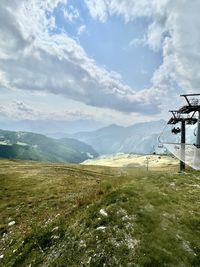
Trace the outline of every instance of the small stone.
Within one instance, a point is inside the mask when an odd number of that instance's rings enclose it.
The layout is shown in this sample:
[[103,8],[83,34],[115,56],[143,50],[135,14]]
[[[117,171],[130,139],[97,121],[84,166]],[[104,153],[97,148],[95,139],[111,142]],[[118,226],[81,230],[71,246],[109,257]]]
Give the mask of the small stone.
[[4,257],[4,255],[2,253],[0,256],[0,259],[3,259]]
[[101,215],[107,217],[108,215],[108,213],[103,209],[102,208],[99,212]]
[[90,256],[87,262],[87,264],[90,264],[92,258]]
[[61,238],[59,236],[55,235],[54,235],[51,237],[55,240]]
[[52,231],[53,232],[58,230],[60,228],[57,226],[53,228]]
[[101,226],[96,229],[98,230],[105,230],[107,228],[105,226]]
[[12,221],[8,223],[8,226],[12,226],[15,225],[16,222],[14,221]]

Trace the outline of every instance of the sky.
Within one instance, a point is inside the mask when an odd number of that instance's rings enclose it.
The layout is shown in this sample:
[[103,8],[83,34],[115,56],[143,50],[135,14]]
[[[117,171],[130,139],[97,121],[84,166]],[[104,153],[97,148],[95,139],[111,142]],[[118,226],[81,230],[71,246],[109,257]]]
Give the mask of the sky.
[[43,0],[0,0],[0,121],[16,120],[43,121],[79,121],[92,124],[96,127],[113,123],[126,126],[139,122],[155,120],[168,117],[168,110],[179,107],[182,103],[179,95],[183,93],[199,93],[200,79],[200,21],[199,16],[200,0],[97,0]]

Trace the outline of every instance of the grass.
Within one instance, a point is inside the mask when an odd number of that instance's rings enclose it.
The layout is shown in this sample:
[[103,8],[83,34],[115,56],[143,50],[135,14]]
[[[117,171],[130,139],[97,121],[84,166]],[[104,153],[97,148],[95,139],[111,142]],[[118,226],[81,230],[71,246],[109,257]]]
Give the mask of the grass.
[[[189,170],[187,173],[179,174],[171,167],[171,172],[166,172],[166,168],[148,172],[144,169],[130,168],[113,168],[97,166],[86,166],[1,160],[0,165],[1,191],[1,216],[0,227],[2,236],[0,245],[2,258],[0,262],[3,266],[57,266],[61,267],[94,266],[175,266],[200,266],[200,177],[198,172]],[[8,225],[10,221],[16,221],[13,226]]]
[[87,160],[80,164],[87,165],[103,166],[118,167],[124,167],[139,168],[143,168],[147,167],[147,157],[148,159],[148,165],[151,170],[159,170],[162,168],[167,168],[169,171],[169,167],[171,168],[177,166],[178,162],[179,161],[175,158],[171,156],[167,155],[144,155],[130,154],[118,153],[120,154],[107,155],[101,156],[97,158]]

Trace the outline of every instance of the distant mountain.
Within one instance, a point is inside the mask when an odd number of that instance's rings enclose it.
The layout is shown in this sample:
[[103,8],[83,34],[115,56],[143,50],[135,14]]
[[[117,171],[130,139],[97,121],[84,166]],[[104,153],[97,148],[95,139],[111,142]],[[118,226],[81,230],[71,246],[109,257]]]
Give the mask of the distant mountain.
[[[93,120],[86,119],[70,120],[52,120],[48,119],[34,120],[17,120],[19,121],[11,120],[1,120],[0,118],[0,121],[1,129],[5,130],[14,131],[35,132],[47,135],[50,137],[55,138],[61,138],[66,136],[66,133],[70,134],[82,131],[89,131],[87,130],[93,131],[103,126],[102,124]],[[55,128],[57,132],[55,134]]]
[[96,157],[98,155],[91,146],[87,145],[80,141],[72,139],[64,138],[66,139],[57,140],[50,138],[40,134],[24,132],[15,132],[0,130],[0,158],[10,158],[30,160],[36,160],[56,162],[60,162],[79,163],[87,159]]
[[166,123],[163,119],[158,121],[154,121],[143,123],[139,123],[128,127],[124,127],[113,124],[107,127],[102,128],[98,130],[90,132],[80,132],[73,135],[74,138],[84,142],[90,145],[100,154],[110,154],[119,152],[128,153],[139,153],[141,154],[152,153],[155,151],[155,147],[159,144],[157,139],[163,128]]

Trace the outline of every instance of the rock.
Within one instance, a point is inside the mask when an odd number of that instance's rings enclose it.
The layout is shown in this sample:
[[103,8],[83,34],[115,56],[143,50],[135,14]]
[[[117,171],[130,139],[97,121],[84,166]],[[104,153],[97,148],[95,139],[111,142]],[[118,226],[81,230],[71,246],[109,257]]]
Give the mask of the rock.
[[101,226],[96,229],[98,230],[105,230],[107,228],[105,226]]
[[8,226],[12,226],[15,225],[16,222],[14,221],[12,221],[8,223]]
[[108,215],[108,213],[103,209],[102,208],[99,212],[101,215],[107,217]]

